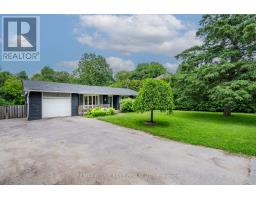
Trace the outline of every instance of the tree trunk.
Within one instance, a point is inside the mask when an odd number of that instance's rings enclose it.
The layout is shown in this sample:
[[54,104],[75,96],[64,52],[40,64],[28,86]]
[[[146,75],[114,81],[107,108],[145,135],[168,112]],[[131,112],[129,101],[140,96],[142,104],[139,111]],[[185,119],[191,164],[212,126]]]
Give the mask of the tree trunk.
[[229,105],[227,103],[224,107],[224,111],[223,114],[226,118],[227,117],[231,116],[231,110]]
[[151,110],[151,118],[150,122],[153,123],[153,110]]

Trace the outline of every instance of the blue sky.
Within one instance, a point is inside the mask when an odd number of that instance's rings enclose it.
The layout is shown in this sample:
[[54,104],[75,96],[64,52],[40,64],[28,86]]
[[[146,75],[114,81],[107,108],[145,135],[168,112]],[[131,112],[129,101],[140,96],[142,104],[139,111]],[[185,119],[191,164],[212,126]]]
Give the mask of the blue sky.
[[[177,53],[187,48],[196,44],[200,44],[200,40],[194,37],[201,15],[40,15],[40,44],[41,60],[37,62],[6,62],[0,61],[1,69],[16,73],[22,70],[26,70],[29,75],[39,72],[42,67],[47,65],[57,70],[73,71],[82,54],[86,52],[94,52],[105,57],[112,68],[114,72],[121,70],[131,70],[135,68],[138,63],[155,61],[164,64],[171,73],[177,69],[177,61],[174,57]],[[2,19],[0,25],[2,33]]]

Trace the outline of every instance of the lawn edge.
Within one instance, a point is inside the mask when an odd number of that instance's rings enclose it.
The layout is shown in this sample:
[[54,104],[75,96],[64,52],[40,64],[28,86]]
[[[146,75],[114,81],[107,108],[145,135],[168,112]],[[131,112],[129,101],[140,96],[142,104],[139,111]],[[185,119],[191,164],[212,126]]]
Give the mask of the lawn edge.
[[233,155],[246,158],[252,159],[256,159],[256,156],[242,153],[239,153],[223,149],[207,146],[200,144],[196,144],[190,143],[183,141],[177,140],[170,138],[162,136],[156,135],[150,132],[147,132],[143,130],[129,127],[120,125],[103,119],[105,117],[100,117],[98,118],[94,118],[97,120],[121,127],[128,128],[126,129],[134,130],[142,132],[146,134],[148,134],[154,137],[156,137],[162,140],[171,141],[169,140],[176,142],[189,145],[197,146],[207,148],[213,149],[221,151],[225,154],[227,153]]

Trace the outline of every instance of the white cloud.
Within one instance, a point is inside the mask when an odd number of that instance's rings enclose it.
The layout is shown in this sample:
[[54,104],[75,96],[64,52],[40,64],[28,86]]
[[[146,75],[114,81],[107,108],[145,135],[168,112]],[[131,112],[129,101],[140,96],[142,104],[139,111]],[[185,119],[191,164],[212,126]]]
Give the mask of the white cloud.
[[121,58],[117,57],[106,57],[106,60],[108,64],[109,64],[113,71],[115,73],[122,70],[130,71],[135,69],[136,66],[135,65],[133,61],[128,59],[129,60],[125,60]]
[[80,61],[76,60],[72,60],[70,61],[61,61],[56,64],[56,66],[61,67],[67,67],[76,68],[78,66],[78,62]]
[[[111,56],[110,57],[106,57],[106,60],[108,64],[109,64],[113,71],[115,73],[122,70],[130,71],[135,69],[136,66],[135,65],[133,61],[129,59],[123,59],[119,57],[115,57]],[[69,61],[61,61],[56,64],[56,66],[61,67],[67,67],[76,68],[78,66],[79,60],[71,60]]]
[[177,71],[179,64],[177,63],[165,63],[164,65],[170,73],[175,73]]
[[125,54],[142,52],[146,53],[163,54],[173,56],[185,49],[195,45],[200,44],[199,40],[195,38],[195,30],[192,30],[184,25],[182,21],[178,20],[175,16],[169,15],[81,15],[79,25],[74,29],[77,39],[80,43],[104,50],[114,50]]

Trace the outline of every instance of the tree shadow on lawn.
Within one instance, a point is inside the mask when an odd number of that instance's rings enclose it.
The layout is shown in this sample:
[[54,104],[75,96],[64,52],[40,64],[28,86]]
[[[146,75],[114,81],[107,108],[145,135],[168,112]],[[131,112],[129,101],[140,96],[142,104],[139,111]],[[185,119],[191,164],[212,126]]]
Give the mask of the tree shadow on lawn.
[[173,114],[173,115],[178,118],[186,119],[199,122],[222,123],[220,124],[238,124],[248,126],[255,126],[256,128],[256,115],[254,114],[231,113],[233,114],[229,117],[225,117],[224,118],[223,113],[219,113],[197,112],[192,112],[180,111]]
[[158,119],[154,120],[155,124],[153,125],[147,125],[144,123],[148,121],[148,119],[146,118],[144,119],[136,120],[134,123],[138,126],[143,127],[141,126],[148,128],[146,127],[151,128],[158,128],[163,127],[161,128],[170,127],[171,123],[169,121],[165,120],[159,120],[161,119],[157,120]]

